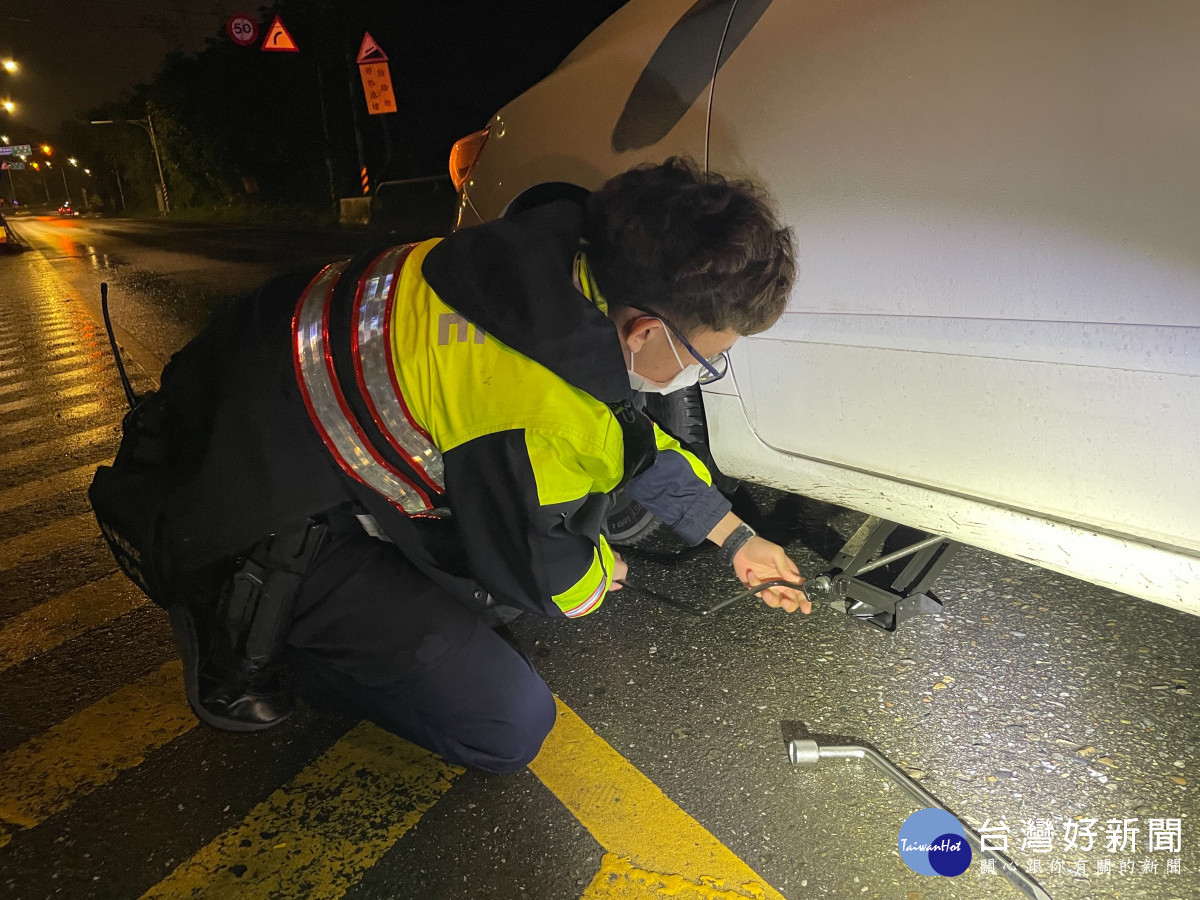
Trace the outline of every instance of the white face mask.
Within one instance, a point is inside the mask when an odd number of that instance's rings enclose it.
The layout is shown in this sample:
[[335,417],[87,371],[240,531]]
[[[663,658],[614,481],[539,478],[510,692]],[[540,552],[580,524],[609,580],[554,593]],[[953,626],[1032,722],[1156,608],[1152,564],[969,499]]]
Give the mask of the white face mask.
[[664,332],[677,362],[684,368],[668,382],[661,383],[635,372],[633,360],[634,352],[630,351],[630,358],[629,367],[627,371],[631,386],[634,391],[667,394],[689,387],[698,383],[701,375],[701,367],[697,362],[684,367],[670,335],[669,329],[664,325]]

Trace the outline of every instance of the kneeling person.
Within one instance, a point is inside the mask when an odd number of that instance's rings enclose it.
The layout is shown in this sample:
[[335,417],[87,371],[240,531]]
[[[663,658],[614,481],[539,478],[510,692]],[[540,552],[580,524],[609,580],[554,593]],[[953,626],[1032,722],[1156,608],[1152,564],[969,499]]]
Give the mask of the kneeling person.
[[[280,277],[212,324],[168,362],[159,389],[132,412],[118,461],[97,474],[92,502],[118,556],[138,543],[137,562],[125,566],[170,614],[184,660],[188,699],[199,718],[215,727],[247,732],[274,725],[292,710],[280,665],[288,663],[302,697],[365,718],[458,764],[495,772],[518,770],[534,757],[554,721],[553,697],[537,673],[491,627],[522,611],[556,618],[594,613],[627,571],[600,531],[612,492],[622,487],[688,542],[722,544],[740,579],[749,584],[800,575],[781,548],[753,534],[732,512],[702,464],[645,418],[635,392],[675,390],[724,373],[724,355],[740,336],[767,329],[783,311],[795,268],[791,238],[759,189],[672,160],[620,174],[582,203],[556,201],[440,239],[374,251],[313,273]],[[765,601],[790,611],[810,608],[799,591],[774,588]]]

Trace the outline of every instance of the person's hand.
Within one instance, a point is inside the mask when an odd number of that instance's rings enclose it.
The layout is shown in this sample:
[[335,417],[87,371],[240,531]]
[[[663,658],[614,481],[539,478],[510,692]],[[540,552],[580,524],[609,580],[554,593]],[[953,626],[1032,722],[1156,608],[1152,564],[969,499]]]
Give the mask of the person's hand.
[[618,582],[624,582],[628,572],[628,566],[623,560],[619,553],[614,552],[614,563],[612,583],[609,588],[610,592],[620,590],[624,585]]
[[[773,580],[785,580],[798,583],[805,582],[797,566],[787,555],[782,547],[759,536],[754,536],[733,556],[733,564],[736,574],[748,589]],[[761,593],[764,603],[773,608],[780,608],[789,613],[799,610],[808,615],[813,606],[801,590],[782,587],[775,587]]]

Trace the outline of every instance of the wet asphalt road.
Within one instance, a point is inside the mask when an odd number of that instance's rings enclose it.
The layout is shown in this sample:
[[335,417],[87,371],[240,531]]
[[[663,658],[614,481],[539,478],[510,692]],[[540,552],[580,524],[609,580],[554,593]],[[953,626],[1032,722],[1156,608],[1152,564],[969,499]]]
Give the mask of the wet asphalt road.
[[83,217],[67,219],[42,216],[34,218],[15,217],[12,222],[24,239],[36,247],[62,277],[86,298],[98,300],[101,281],[108,281],[113,319],[161,363],[200,330],[213,314],[237,296],[251,291],[274,275],[291,270],[314,270],[327,263],[391,240],[388,234],[374,230],[311,227],[275,228]]
[[[1199,748],[1200,619],[967,547],[934,586],[946,609],[884,634],[823,606],[807,617],[788,616],[747,600],[710,619],[697,619],[630,589],[612,595],[598,613],[573,623],[520,618],[511,629],[554,691],[607,742],[787,897],[952,898],[1018,897],[1000,877],[974,866],[955,880],[909,872],[895,851],[898,827],[916,806],[861,763],[826,761],[811,770],[794,770],[786,760],[780,722],[797,720],[822,739],[869,741],[974,826],[1007,827],[1008,850],[1056,899],[1200,897]],[[194,728],[124,776],[0,850],[0,896],[136,897],[330,745],[351,724],[306,711],[275,731],[248,739]],[[150,374],[222,304],[281,268],[316,265],[373,243],[373,236],[327,232],[276,232],[83,219],[66,222],[17,220],[16,227],[59,276],[85,295],[108,280],[114,313]],[[527,772],[502,778],[462,774],[443,798],[347,892],[350,897],[579,898],[600,864],[602,849],[537,779]],[[0,674],[0,752],[8,752],[172,655],[169,633],[156,609],[140,607],[87,637]],[[820,567],[862,521],[856,513],[746,485],[735,498],[739,511],[765,535],[786,545],[806,574]],[[628,552],[634,583],[706,605],[738,589],[710,553],[670,560],[677,547],[664,537],[649,553]],[[104,549],[94,541],[70,557],[47,561],[4,581],[0,624],[38,601],[38,585],[67,567],[81,584],[104,567]],[[42,521],[87,510],[79,494],[17,511]],[[1179,819],[1178,849],[1148,844],[1153,819],[1164,828]],[[1091,820],[1094,838],[1068,848],[1067,832]],[[5,474],[17,480],[36,478],[36,460]]]

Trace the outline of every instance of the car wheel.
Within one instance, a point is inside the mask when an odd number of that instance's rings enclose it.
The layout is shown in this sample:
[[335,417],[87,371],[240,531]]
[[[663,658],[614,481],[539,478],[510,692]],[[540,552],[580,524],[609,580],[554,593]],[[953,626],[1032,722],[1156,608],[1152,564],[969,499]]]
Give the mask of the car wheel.
[[[714,485],[729,497],[740,486],[740,480],[724,476],[716,467],[708,447],[708,435],[701,390],[697,385],[665,395],[654,393],[646,394],[646,412],[661,428],[704,462],[712,476]],[[607,517],[604,532],[611,544],[622,546],[637,546],[645,542],[662,525],[661,521],[621,489],[613,495],[613,505]]]
[[707,425],[704,408],[702,390],[697,384],[665,395],[654,393],[646,394],[646,412],[665,432],[673,437],[703,462],[712,476],[714,485],[725,495],[732,495],[741,484],[738,479],[728,477],[719,471],[709,449]]
[[623,490],[617,490],[612,496],[612,504],[602,530],[609,543],[618,546],[633,547],[643,543],[662,526],[661,521],[643,507]]

